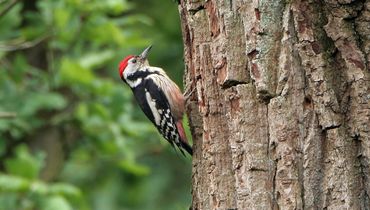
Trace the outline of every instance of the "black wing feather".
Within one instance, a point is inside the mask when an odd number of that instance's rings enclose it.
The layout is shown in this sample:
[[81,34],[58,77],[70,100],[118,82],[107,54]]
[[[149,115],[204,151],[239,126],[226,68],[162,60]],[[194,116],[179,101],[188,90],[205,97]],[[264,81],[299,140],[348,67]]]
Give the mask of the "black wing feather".
[[[179,132],[176,126],[174,118],[170,110],[170,106],[166,97],[162,90],[157,86],[151,78],[145,78],[142,83],[132,90],[133,90],[136,99],[139,105],[145,114],[156,127],[157,129],[168,142],[175,148],[174,145],[178,147],[181,153],[184,154],[183,148],[187,152],[192,155],[192,151],[190,146],[184,142],[180,140]],[[151,109],[146,98],[146,93],[149,92],[150,96],[155,102],[155,106],[156,110],[162,110],[162,113],[159,113],[160,117],[160,123],[161,124],[157,125]]]

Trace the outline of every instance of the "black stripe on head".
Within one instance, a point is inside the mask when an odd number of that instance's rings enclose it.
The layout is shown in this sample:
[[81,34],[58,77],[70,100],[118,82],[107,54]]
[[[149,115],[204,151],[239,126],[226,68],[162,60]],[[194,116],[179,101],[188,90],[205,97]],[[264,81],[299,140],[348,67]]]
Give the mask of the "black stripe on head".
[[135,81],[140,78],[144,79],[148,76],[152,74],[158,74],[159,76],[159,72],[155,71],[149,71],[148,69],[144,69],[146,70],[136,71],[136,72],[132,74],[127,76],[127,79],[133,81]]

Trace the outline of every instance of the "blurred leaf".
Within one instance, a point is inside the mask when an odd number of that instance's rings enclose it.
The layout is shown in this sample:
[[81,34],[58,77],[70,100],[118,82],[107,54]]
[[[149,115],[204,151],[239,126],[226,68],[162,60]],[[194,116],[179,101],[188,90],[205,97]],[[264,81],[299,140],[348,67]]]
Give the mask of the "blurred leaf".
[[2,174],[0,174],[0,192],[15,191],[22,191],[26,190],[29,186],[29,181],[23,178],[19,177]]
[[[19,26],[19,25],[21,22],[21,17],[20,13],[21,9],[21,3],[19,3],[13,7],[7,14],[0,18],[0,40],[3,40],[11,38],[16,38],[19,33],[19,31],[15,29]],[[5,44],[4,43],[0,43],[0,52],[1,50],[1,45]]]
[[5,194],[1,189],[2,189],[0,185],[0,210],[4,210],[15,209],[20,206],[19,203],[18,201],[17,203],[18,198],[17,193],[11,192],[5,190]]
[[[80,17],[76,14],[75,14],[70,10],[66,10],[66,9],[62,7],[58,7],[54,9],[54,20],[55,24],[53,28],[55,31],[54,35],[55,33],[56,38],[54,41],[54,46],[63,50],[66,50],[75,39],[75,34],[79,33],[81,25],[80,21]],[[68,28],[68,30],[64,29]]]
[[20,112],[25,115],[31,115],[42,109],[45,110],[59,110],[63,108],[67,105],[67,103],[63,96],[57,93],[54,93],[51,92],[47,93],[29,93],[29,95],[25,97],[25,102],[26,106],[23,106],[21,111]]
[[9,159],[5,160],[5,167],[7,172],[15,175],[30,179],[36,179],[42,166],[42,157],[40,156],[37,158],[30,155],[26,146],[25,145],[21,145],[19,146],[18,146],[15,152],[16,152],[16,157]]
[[[27,40],[31,40],[36,39],[47,34],[47,33],[51,33],[50,26],[49,24],[40,24],[41,21],[42,23],[42,16],[40,13],[36,13],[26,12],[28,13],[24,13],[24,19],[30,24],[23,26],[25,27],[20,28],[21,33],[23,37]],[[51,19],[48,20],[51,21]]]
[[71,210],[73,209],[65,198],[61,196],[51,196],[46,200],[42,208],[40,209],[45,210]]
[[76,187],[69,184],[61,183],[57,183],[50,186],[50,192],[53,194],[58,194],[64,196],[70,197],[77,198],[77,199],[81,197],[81,191],[77,188]]
[[39,181],[33,181],[30,186],[31,193],[32,191],[33,193],[45,196],[46,195],[49,193],[49,188],[47,184],[43,182]]
[[119,162],[119,166],[124,170],[127,172],[131,173],[137,176],[142,176],[149,175],[150,171],[150,169],[146,166],[142,165],[138,165],[140,164],[125,160],[123,160]]
[[105,63],[113,58],[114,54],[112,50],[106,50],[104,51],[92,53],[87,54],[80,58],[80,62],[79,62],[82,67],[85,68],[89,69],[98,67]]
[[126,16],[126,17],[115,20],[117,23],[119,25],[123,27],[128,27],[126,26],[132,27],[138,24],[148,25],[152,25],[154,24],[153,19],[145,15],[139,14],[132,14],[134,15]]
[[55,25],[57,28],[62,29],[67,27],[69,22],[71,18],[71,11],[64,8],[59,7],[59,8],[52,9],[54,10],[53,16],[54,18]]
[[[103,12],[111,14],[119,14],[131,8],[131,5],[125,0],[107,0],[105,1],[93,0],[88,3],[90,4],[85,4],[83,5],[79,4],[81,10],[82,9],[83,11],[92,12]],[[74,1],[72,2],[76,2],[78,1]]]
[[106,18],[101,16],[94,16],[90,18],[86,24],[85,33],[83,34],[85,38],[95,43],[100,45],[104,43],[106,43],[122,45],[125,43],[125,36],[122,36],[122,32],[118,25]]
[[78,104],[76,110],[76,115],[77,119],[81,120],[79,121],[84,121],[89,117],[88,108],[86,103],[81,102],[81,103]]
[[63,59],[61,63],[60,72],[60,76],[63,83],[66,84],[78,85],[78,84],[87,86],[92,83],[93,79],[94,81],[94,76],[91,71],[83,67],[77,62],[75,62],[69,59]]
[[[44,1],[37,1],[37,6],[42,16],[41,17],[38,21],[44,23],[44,24],[49,26],[53,24],[53,16],[54,8],[59,4],[63,2],[58,0],[57,1],[47,0]],[[59,5],[62,6],[64,5]]]

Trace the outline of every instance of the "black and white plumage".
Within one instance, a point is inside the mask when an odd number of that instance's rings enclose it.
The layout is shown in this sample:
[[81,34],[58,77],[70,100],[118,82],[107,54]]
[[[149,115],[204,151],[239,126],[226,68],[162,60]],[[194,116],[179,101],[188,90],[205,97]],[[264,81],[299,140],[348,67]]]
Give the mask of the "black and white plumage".
[[184,112],[184,97],[178,87],[167,75],[161,68],[150,66],[146,58],[151,47],[147,47],[141,55],[137,56],[133,56],[131,55],[122,60],[119,67],[120,78],[129,85],[141,109],[162,135],[173,147],[175,144],[184,155],[183,149],[192,155],[192,149],[187,140],[182,123],[182,120]]

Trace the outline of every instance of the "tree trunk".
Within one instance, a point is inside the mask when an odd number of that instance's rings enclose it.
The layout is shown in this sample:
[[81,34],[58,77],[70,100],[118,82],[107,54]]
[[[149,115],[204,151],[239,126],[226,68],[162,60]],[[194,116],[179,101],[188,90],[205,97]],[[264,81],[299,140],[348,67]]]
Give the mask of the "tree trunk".
[[370,0],[283,1],[249,0],[181,0],[179,5],[185,49],[186,73],[185,77],[186,89],[190,95],[187,101],[187,110],[194,143],[193,172],[193,209],[203,210],[218,209],[370,209],[370,167],[370,70]]

